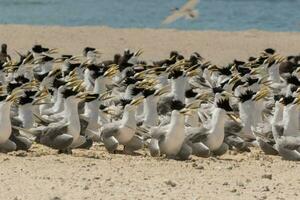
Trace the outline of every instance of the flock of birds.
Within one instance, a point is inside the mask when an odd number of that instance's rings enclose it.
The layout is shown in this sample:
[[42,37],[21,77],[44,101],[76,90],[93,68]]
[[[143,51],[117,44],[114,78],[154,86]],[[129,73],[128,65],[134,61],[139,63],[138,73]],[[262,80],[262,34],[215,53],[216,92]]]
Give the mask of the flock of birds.
[[172,159],[186,160],[192,155],[203,157],[224,155],[228,149],[239,152],[251,151],[251,147],[260,147],[265,154],[276,155],[288,160],[300,160],[300,136],[299,127],[300,113],[298,107],[300,103],[300,56],[282,56],[269,47],[255,57],[251,57],[245,62],[236,60],[224,66],[216,66],[207,61],[196,52],[186,58],[176,51],[171,51],[168,58],[150,63],[140,59],[141,51],[133,52],[126,50],[122,54],[117,54],[110,60],[100,61],[101,54],[96,48],[85,47],[82,55],[58,55],[57,50],[35,45],[25,55],[18,52],[19,58],[16,62],[7,54],[7,45],[3,44],[0,55],[0,152],[9,152],[19,150],[29,150],[34,142],[55,149],[60,153],[70,154],[75,148],[88,149],[95,143],[102,143],[109,153],[115,153],[122,145],[124,153],[131,154],[140,149],[149,149],[150,156],[165,156]]

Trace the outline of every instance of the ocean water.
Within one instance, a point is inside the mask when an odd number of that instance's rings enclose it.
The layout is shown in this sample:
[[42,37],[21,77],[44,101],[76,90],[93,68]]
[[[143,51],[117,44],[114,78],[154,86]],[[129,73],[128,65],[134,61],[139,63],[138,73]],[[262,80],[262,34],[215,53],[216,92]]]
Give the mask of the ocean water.
[[237,30],[256,29],[272,31],[300,31],[300,0],[201,0],[197,7],[200,13],[199,18],[193,21],[187,20],[180,20],[162,27],[161,22],[169,13],[172,8],[181,6],[187,1],[183,0],[0,0],[0,24],[21,24],[44,25],[83,26],[106,26],[122,28],[173,28],[186,30],[191,29],[198,30],[225,30],[230,31]]

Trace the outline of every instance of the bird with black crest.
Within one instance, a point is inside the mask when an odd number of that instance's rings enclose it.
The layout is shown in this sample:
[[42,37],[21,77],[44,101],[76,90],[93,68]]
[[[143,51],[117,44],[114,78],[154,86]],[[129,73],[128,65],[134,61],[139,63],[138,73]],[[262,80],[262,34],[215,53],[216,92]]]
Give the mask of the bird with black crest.
[[271,116],[269,122],[270,122],[270,126],[268,126],[264,124],[261,126],[257,127],[253,127],[253,132],[255,135],[260,148],[267,155],[278,155],[278,151],[276,146],[276,142],[279,136],[284,134],[283,133],[283,128],[282,130],[281,128],[282,132],[277,132],[279,131],[278,127],[282,127],[283,123],[283,114],[284,104],[287,104],[289,98],[285,98],[284,94],[273,95],[272,101],[274,102],[274,108]]
[[2,63],[2,64],[7,62],[7,61],[11,60],[11,58],[9,54],[7,52],[7,44],[2,44],[1,46],[0,59],[0,63]]
[[215,93],[214,101],[212,109],[212,115],[209,123],[204,126],[200,127],[193,127],[187,128],[187,138],[186,140],[193,144],[201,142],[206,146],[213,155],[223,155],[228,149],[228,145],[224,142],[225,134],[224,129],[226,121],[226,115],[232,115],[233,110],[230,104],[229,99],[231,95],[225,91]]
[[108,152],[112,153],[116,152],[119,145],[124,145],[124,152],[131,155],[135,151],[143,147],[143,139],[135,134],[136,130],[137,124],[135,116],[137,108],[137,106],[143,102],[144,97],[140,97],[135,99],[121,99],[121,103],[123,108],[123,115],[121,120],[106,124],[103,125],[100,130],[103,143]]
[[86,61],[90,64],[96,64],[97,62],[97,57],[98,59],[101,55],[101,52],[95,48],[93,47],[85,47],[83,50],[83,55],[86,59]]
[[169,58],[162,60],[158,61],[154,61],[153,64],[154,66],[158,66],[161,67],[165,65],[168,66],[172,65],[176,63],[177,58],[179,55],[178,51],[173,50],[173,51],[170,52]]
[[[295,105],[299,105],[300,100],[299,98],[299,94],[298,93],[297,97],[293,97],[292,95],[282,97],[279,102],[283,104],[284,106],[283,116],[282,120],[282,124],[277,120],[274,124],[272,129],[275,145],[274,143],[274,148],[278,153],[284,160],[294,160],[299,161],[300,159],[300,140],[299,131],[297,127],[298,123],[294,118],[298,113],[299,112],[294,112],[297,114],[288,116],[287,114],[291,114],[292,113],[288,111],[295,109]],[[299,91],[295,92],[299,93]],[[278,112],[278,114],[282,114],[280,113]]]
[[290,74],[300,66],[300,55],[289,55],[291,56],[287,56],[287,57],[286,61],[285,61],[281,63],[280,62],[279,68],[279,72],[281,75],[284,74]]
[[166,155],[168,158],[184,160],[188,159],[192,152],[192,148],[185,143],[186,132],[185,134],[185,115],[187,115],[190,109],[186,109],[184,104],[180,101],[176,100],[171,100],[171,107],[172,110],[171,115],[171,120],[169,124],[162,126],[150,127],[149,133],[151,138],[149,146],[150,154],[154,156]]
[[170,94],[161,97],[158,103],[158,110],[159,114],[165,115],[169,112],[171,111],[170,108],[170,102],[173,100],[181,101],[183,104],[185,101],[185,92],[188,81],[189,78],[195,76],[197,73],[196,69],[193,66],[186,69],[184,67],[186,63],[184,59],[178,61],[174,64],[170,66],[167,68],[169,83],[171,87],[171,89]]
[[1,93],[0,98],[0,109],[1,113],[0,118],[0,126],[1,130],[0,139],[0,152],[4,152],[4,153],[17,150],[17,144],[11,140],[10,139],[12,133],[11,108],[14,103],[22,96],[24,91],[16,84],[12,85],[12,84],[8,86],[7,93]]
[[141,50],[139,50],[135,52],[131,52],[129,49],[125,49],[122,56],[117,60],[119,60],[118,65],[119,73],[117,74],[116,75],[114,79],[115,82],[119,82],[123,80],[127,75],[126,75],[128,71],[132,71],[134,66],[138,64],[140,62],[139,60],[139,56],[144,52]]
[[39,126],[34,128],[26,129],[22,129],[22,130],[31,134],[36,138],[36,141],[40,143],[58,150],[63,153],[71,153],[71,150],[78,147],[82,145],[87,141],[85,137],[80,135],[81,130],[81,126],[78,111],[78,106],[79,102],[85,99],[87,95],[86,93],[82,93],[83,90],[82,81],[74,80],[70,81],[66,83],[66,87],[62,93],[64,99],[64,113],[63,120],[57,122],[53,122],[45,120],[39,118],[41,121]]

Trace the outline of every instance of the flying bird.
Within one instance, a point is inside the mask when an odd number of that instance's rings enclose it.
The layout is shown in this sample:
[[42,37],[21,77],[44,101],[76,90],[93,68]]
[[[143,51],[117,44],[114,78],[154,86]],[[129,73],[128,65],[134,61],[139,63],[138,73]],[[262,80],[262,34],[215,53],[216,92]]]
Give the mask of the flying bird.
[[199,12],[196,8],[196,7],[199,2],[199,0],[188,0],[188,2],[180,8],[175,8],[173,9],[171,14],[162,21],[162,24],[168,24],[172,23],[177,20],[184,17],[186,19],[194,19],[198,17],[199,13]]

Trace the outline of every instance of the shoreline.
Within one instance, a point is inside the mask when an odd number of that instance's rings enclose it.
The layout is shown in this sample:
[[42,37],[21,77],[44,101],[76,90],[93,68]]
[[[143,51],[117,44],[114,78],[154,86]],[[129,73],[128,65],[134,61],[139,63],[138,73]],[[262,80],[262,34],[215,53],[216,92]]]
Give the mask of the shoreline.
[[156,30],[161,31],[159,30],[169,31],[190,32],[221,32],[225,33],[238,32],[258,32],[277,33],[300,33],[300,31],[274,31],[263,29],[259,29],[253,28],[237,30],[230,30],[210,29],[185,29],[162,27],[155,28],[141,27],[114,27],[107,25],[68,25],[50,24],[46,25],[40,24],[7,24],[3,23],[2,25],[0,22],[0,26],[13,26],[20,27],[25,26],[23,27],[30,26],[34,27],[55,28],[71,28],[69,29],[76,28],[96,28],[94,29],[102,28],[120,30]]
[[157,31],[184,32],[182,33],[189,32],[199,32],[206,33],[210,32],[219,33],[243,33],[248,32],[265,33],[286,34],[286,33],[295,34],[300,34],[300,31],[273,31],[260,29],[250,28],[252,29],[236,30],[229,30],[207,29],[203,30],[199,29],[180,29],[164,27],[156,28],[151,28],[143,27],[145,28],[133,27],[114,27],[106,25],[81,25],[77,26],[59,25],[51,25],[29,24],[1,24],[0,22],[0,27],[5,27],[5,26],[9,27],[20,28],[30,27],[41,28],[50,28],[75,29],[83,29],[81,28],[90,29],[97,29],[118,30],[122,30],[135,31],[139,30],[152,31]]

